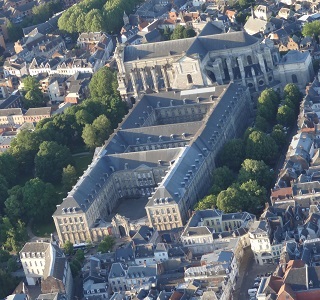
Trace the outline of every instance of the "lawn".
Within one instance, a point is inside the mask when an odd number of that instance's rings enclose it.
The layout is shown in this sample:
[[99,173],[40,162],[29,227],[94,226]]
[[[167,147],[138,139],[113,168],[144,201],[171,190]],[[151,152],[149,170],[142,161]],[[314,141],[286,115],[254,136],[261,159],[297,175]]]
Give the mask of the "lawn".
[[40,224],[34,223],[32,225],[32,231],[35,236],[39,237],[50,238],[50,234],[56,231],[54,223],[52,218],[51,217],[48,223],[38,223]]
[[83,174],[84,170],[86,170],[88,166],[92,161],[93,154],[86,154],[88,155],[75,156],[73,157],[74,163],[75,168],[77,172],[77,175],[80,176]]

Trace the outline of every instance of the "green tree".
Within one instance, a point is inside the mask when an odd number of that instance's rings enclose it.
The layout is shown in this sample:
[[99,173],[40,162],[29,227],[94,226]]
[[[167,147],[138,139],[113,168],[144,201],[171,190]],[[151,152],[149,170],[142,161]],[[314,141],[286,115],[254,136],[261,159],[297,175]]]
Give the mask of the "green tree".
[[0,175],[2,175],[5,179],[6,180],[8,185],[12,185],[16,182],[18,175],[18,165],[17,161],[13,155],[8,152],[5,152],[0,154]]
[[39,148],[40,143],[38,139],[37,134],[35,131],[23,130],[18,133],[15,139],[11,142],[10,147],[8,152],[13,156],[16,160],[18,164],[20,173],[28,174],[32,173],[34,166],[34,158]]
[[276,125],[275,125],[271,134],[271,136],[274,140],[276,143],[278,147],[279,151],[285,146],[286,142],[286,134],[284,129],[282,125],[278,124]]
[[64,252],[68,255],[71,255],[73,252],[73,243],[69,242],[71,241],[66,241],[64,245],[63,244],[63,248]]
[[196,204],[194,209],[197,210],[202,210],[211,209],[215,208],[215,207],[217,203],[217,196],[211,194],[205,197]]
[[294,84],[292,83],[290,83],[286,85],[284,89],[284,97],[285,99],[288,98],[294,102],[297,108],[298,107],[299,107],[300,102],[302,98],[302,96],[301,92],[300,92],[298,87]]
[[17,185],[12,188],[8,191],[8,197],[5,201],[5,211],[7,216],[9,216],[11,221],[15,222],[20,218],[21,218],[25,217],[26,211],[25,212],[25,207],[23,201],[23,194],[22,187]]
[[66,166],[68,167],[63,168],[62,177],[62,178],[63,189],[66,191],[70,190],[72,187],[76,182],[78,178],[76,170],[74,166],[70,165]]
[[35,158],[35,162],[36,176],[46,182],[57,183],[61,181],[63,167],[66,167],[72,160],[71,154],[69,149],[65,146],[63,146],[57,143],[52,141],[48,142],[49,141],[45,141],[40,144],[39,150]]
[[24,96],[25,100],[24,104],[26,108],[35,107],[40,107],[45,105],[46,103],[44,99],[43,95],[40,89],[40,85],[36,78],[31,76],[26,76],[22,81],[24,87],[24,91],[26,92]]
[[6,236],[7,238],[4,244],[4,248],[15,253],[19,252],[24,244],[28,239],[27,231],[25,225],[22,221],[18,220],[16,226],[11,228],[6,232]]
[[250,180],[254,180],[261,186],[263,186],[267,188],[267,189],[271,188],[272,184],[273,177],[274,175],[272,171],[270,171],[270,167],[265,164],[264,161],[260,160],[260,161],[250,159],[246,159],[243,163],[238,175],[238,181],[242,183],[246,182]]
[[92,9],[87,15],[85,21],[85,25],[86,31],[91,32],[96,32],[103,31],[104,27],[104,21],[102,13],[97,9]]
[[239,189],[233,186],[234,187],[229,187],[227,190],[221,191],[217,197],[217,207],[221,210],[227,213],[240,211],[245,210],[245,203],[246,199],[243,198],[243,194],[241,193]]
[[[172,30],[171,39],[173,40],[182,39],[190,37],[195,36],[195,33],[193,29],[189,29],[188,34],[186,29],[187,28],[181,25],[177,25],[173,31]],[[191,36],[186,36],[189,35]]]
[[117,81],[116,72],[112,72],[109,68],[105,67],[104,67],[100,69],[93,75],[91,80],[89,84],[90,95],[92,98],[96,98],[98,99],[119,93],[114,89],[118,87],[113,82]]
[[0,263],[2,263],[7,262],[10,258],[11,256],[9,252],[5,250],[1,249],[0,250]]
[[0,215],[2,211],[3,213],[4,208],[4,204],[6,199],[7,199],[8,195],[8,183],[4,176],[0,174]]
[[263,187],[259,186],[257,182],[254,180],[250,180],[246,182],[245,182],[240,185],[239,189],[242,194],[242,198],[240,199],[244,199],[246,200],[242,203],[243,207],[243,210],[245,210],[252,213],[258,213],[263,208],[263,204],[267,201],[267,196],[266,189]]
[[280,99],[276,92],[272,89],[267,89],[263,91],[258,99],[258,108],[257,115],[264,118],[265,120],[269,122],[273,122],[275,119],[276,112],[279,104],[280,103]]
[[224,144],[221,151],[219,153],[218,157],[219,165],[224,166],[226,166],[235,171],[239,170],[243,161],[245,157],[245,148],[244,141],[241,139],[232,139]]
[[5,270],[1,268],[0,269],[0,287],[1,285],[0,294],[0,298],[2,299],[6,297],[13,292],[15,288],[19,282],[19,279],[13,278],[12,275]]
[[33,219],[37,222],[45,219],[50,218],[55,209],[56,204],[58,198],[54,187],[52,184],[44,182],[38,178],[33,178],[26,182],[22,190],[23,196],[23,203],[26,212],[29,219]]
[[172,39],[171,38],[172,32],[168,26],[166,26],[163,32],[163,37],[165,41],[168,40]]
[[19,269],[18,262],[17,264],[16,258],[12,257],[11,256],[7,262],[8,271],[11,272],[13,272]]
[[185,38],[195,37],[196,36],[196,32],[195,31],[192,27],[188,26],[187,28],[186,26],[185,34]]
[[218,194],[219,193],[223,190],[227,188],[233,183],[235,178],[234,174],[227,166],[223,166],[215,169],[212,174],[213,182],[213,184],[210,190],[210,193],[214,194]]
[[102,253],[105,253],[112,250],[115,244],[115,238],[111,236],[106,236],[100,243],[97,250]]
[[274,163],[278,153],[278,148],[275,142],[272,138],[272,137],[260,131],[253,131],[249,136],[246,145],[246,156],[249,158],[256,160],[263,160],[266,164],[270,164],[269,165]]
[[78,111],[77,111],[75,115],[76,119],[76,121],[79,125],[83,125],[90,124],[93,122],[94,118],[94,116],[87,111],[88,110],[82,109]]
[[284,126],[290,126],[296,121],[295,114],[294,110],[290,107],[288,105],[284,105],[280,107],[279,108],[277,114],[277,119],[278,123]]
[[101,146],[104,142],[109,136],[111,132],[111,126],[110,122],[106,116],[102,115],[99,116],[99,117],[95,119],[92,125],[88,124],[86,124],[83,130],[82,137],[86,145],[90,148]]
[[313,36],[319,40],[320,28],[320,21],[318,20],[314,21],[309,23],[307,23],[303,26],[302,31],[303,36],[308,36],[313,37]]
[[266,119],[263,117],[259,115],[257,115],[256,118],[255,123],[255,127],[256,129],[264,132],[267,131],[268,127],[268,123]]
[[8,37],[11,43],[12,42],[16,42],[23,37],[23,32],[21,27],[14,24],[10,21],[8,21],[7,26]]
[[74,259],[78,260],[81,264],[84,262],[85,258],[84,251],[79,249],[80,250],[77,250],[75,255],[74,258]]

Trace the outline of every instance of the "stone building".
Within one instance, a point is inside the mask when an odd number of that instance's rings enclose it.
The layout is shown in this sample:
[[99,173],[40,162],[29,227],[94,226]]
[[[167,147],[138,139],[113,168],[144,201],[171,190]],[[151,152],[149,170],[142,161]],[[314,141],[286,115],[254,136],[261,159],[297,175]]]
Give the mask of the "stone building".
[[58,246],[53,243],[45,242],[27,242],[20,252],[20,257],[23,268],[28,284],[29,285],[36,285],[40,283],[42,293],[60,293],[66,295],[67,299],[72,299],[73,289],[73,279],[68,261],[63,252]]
[[[280,88],[293,81],[290,76],[282,76],[288,69],[297,76],[299,85],[304,87],[309,76],[309,70],[312,66],[311,59],[304,59],[304,68],[295,68],[289,59],[281,62],[281,67],[277,67],[280,60],[279,51],[270,40],[261,41],[243,31],[223,33],[217,31],[217,27],[210,23],[208,23],[197,37],[178,40],[165,41],[140,45],[130,45],[118,44],[114,54],[119,70],[118,76],[119,90],[124,99],[136,98],[139,93],[147,93],[175,89],[191,89],[195,87],[203,87],[215,84],[223,85],[231,81],[250,88],[251,92],[262,90],[267,86],[278,87]],[[306,57],[311,55],[304,53]],[[302,63],[300,57],[298,63]]]
[[[53,216],[60,242],[70,241],[74,243],[82,243],[87,240],[98,241],[105,235],[112,234],[124,236],[129,235],[129,231],[134,228],[134,221],[145,222],[160,231],[181,227],[185,224],[195,203],[205,195],[211,183],[211,171],[215,167],[214,158],[225,142],[243,133],[252,114],[252,108],[249,88],[244,89],[233,82],[229,84],[213,87],[146,95],[141,98],[101,149],[96,155],[93,161],[57,209]],[[112,212],[117,207],[117,216]]]
[[217,33],[217,28],[209,22],[197,37],[180,40],[176,40],[140,45],[118,45],[115,52],[115,56],[118,66],[119,73],[118,78],[120,92],[123,97],[130,96],[135,96],[141,91],[157,91],[175,89],[189,89],[195,86],[199,87],[212,85],[213,83],[224,84],[233,81],[256,90],[274,82],[275,78],[273,72],[276,64],[279,60],[278,50],[272,44],[260,43],[258,39],[243,31],[223,33]]

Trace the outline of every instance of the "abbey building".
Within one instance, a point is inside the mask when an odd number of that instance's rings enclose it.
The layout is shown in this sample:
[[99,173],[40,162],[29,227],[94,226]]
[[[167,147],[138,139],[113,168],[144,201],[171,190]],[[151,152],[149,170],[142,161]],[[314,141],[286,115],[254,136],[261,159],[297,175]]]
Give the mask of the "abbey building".
[[262,41],[242,31],[223,33],[209,22],[197,37],[178,40],[163,41],[154,43],[127,46],[123,44],[118,44],[115,54],[119,72],[118,76],[119,90],[124,99],[135,97],[141,92],[147,93],[165,91],[172,89],[187,89],[210,86],[214,84],[226,84],[232,81],[247,87],[252,91],[258,91],[268,86],[283,86],[291,81],[303,88],[311,79],[313,72],[311,58],[307,52],[303,57],[301,52],[295,53],[294,63],[290,59],[280,58],[278,50],[270,39]]

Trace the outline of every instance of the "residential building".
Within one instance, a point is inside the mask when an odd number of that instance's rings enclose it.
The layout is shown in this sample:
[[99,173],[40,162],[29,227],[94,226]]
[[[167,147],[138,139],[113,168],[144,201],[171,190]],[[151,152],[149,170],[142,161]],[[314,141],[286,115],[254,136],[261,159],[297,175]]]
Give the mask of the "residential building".
[[88,264],[84,268],[85,270],[83,276],[83,292],[84,296],[90,300],[93,300],[99,298],[107,298],[109,297],[107,281],[106,274],[106,269],[102,269],[102,265],[100,260],[94,257],[90,257]]
[[283,239],[282,234],[281,224],[276,222],[277,226],[275,231],[269,224],[273,221],[265,220],[255,221],[250,229],[249,234],[250,241],[252,252],[253,250],[255,262],[261,265],[267,263],[274,263],[278,259],[279,259],[282,246]]
[[108,278],[109,285],[112,291],[112,292],[125,291],[133,290],[134,289],[138,291],[143,287],[148,287],[150,288],[152,284],[156,284],[157,276],[157,265],[149,266],[130,266],[126,269],[121,263],[114,263],[111,267]]
[[[220,242],[215,240],[216,235],[220,241],[225,236],[230,236],[235,238],[239,236],[238,229],[248,229],[255,220],[255,216],[246,212],[225,214],[221,211],[216,209],[204,210],[196,211],[187,224],[181,236],[181,241],[185,247],[189,248],[193,254],[202,254],[211,252],[219,247]],[[249,246],[249,242],[247,238],[241,246],[241,248],[244,247]],[[244,234],[246,235],[248,231],[244,230]],[[222,233],[220,239],[218,233]],[[223,234],[227,232],[228,234]]]
[[5,125],[12,126],[21,125],[25,122],[24,121],[23,113],[21,108],[11,108],[7,109],[0,109],[0,125]]
[[61,249],[52,243],[46,242],[27,242],[20,252],[20,258],[28,284],[31,285],[35,285],[41,281],[41,293],[64,293],[67,299],[72,299],[73,289],[73,280],[68,261]]
[[[181,227],[187,222],[189,213],[196,202],[203,197],[210,185],[210,176],[216,154],[221,148],[225,141],[242,133],[251,115],[251,101],[249,92],[231,82],[228,86],[219,86],[193,90],[145,95],[134,107],[97,155],[88,169],[62,203],[58,206],[53,216],[61,244],[68,240],[75,243],[84,242],[88,239],[96,241],[102,238],[95,230],[101,230],[103,234],[109,234],[107,227],[97,227],[101,219],[109,220],[112,231],[116,236],[128,235],[136,220],[147,217],[150,226],[160,231]],[[112,209],[123,202],[123,211],[118,207],[116,216],[111,218]],[[136,209],[128,211],[127,199],[131,200]],[[144,206],[146,210],[146,216],[143,212]],[[209,179],[202,181],[203,176]],[[85,200],[82,195],[88,195]]]
[[14,76],[18,77],[19,78],[23,77],[24,75],[28,75],[28,71],[26,62],[22,59],[18,58],[15,56],[14,56],[6,60],[5,61],[3,67],[5,77]]
[[36,123],[44,119],[52,117],[51,116],[51,107],[40,107],[38,108],[29,108],[26,112],[23,117],[25,122],[32,123]]

